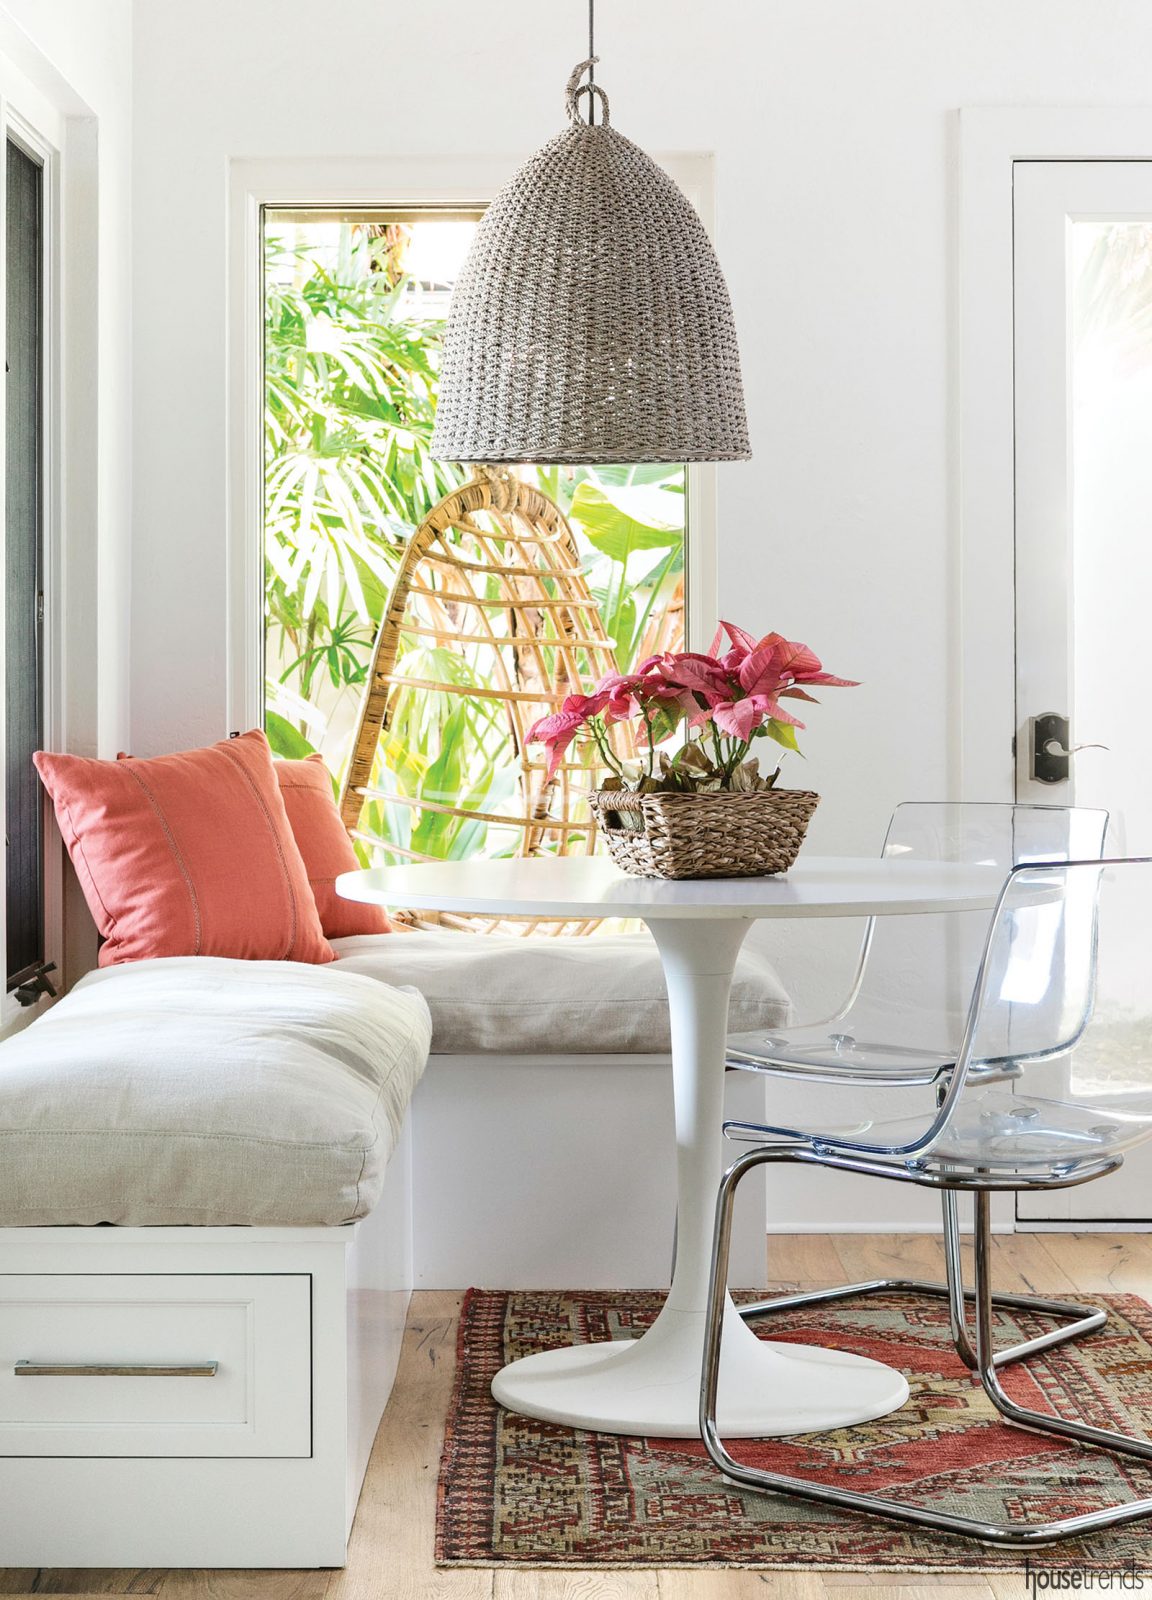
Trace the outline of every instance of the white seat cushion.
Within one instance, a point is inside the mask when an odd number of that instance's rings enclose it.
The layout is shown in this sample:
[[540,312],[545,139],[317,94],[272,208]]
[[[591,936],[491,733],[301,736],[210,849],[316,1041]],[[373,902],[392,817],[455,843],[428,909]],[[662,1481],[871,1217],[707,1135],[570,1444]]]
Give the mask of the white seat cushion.
[[420,997],[329,966],[207,958],[166,958],[110,967],[90,974],[33,1025],[0,1045],[0,1226],[114,1223],[124,1225],[337,1225],[364,1215],[375,1205],[409,1100],[426,1062],[430,1036],[428,1009]]
[[[569,937],[490,935],[438,930],[348,937],[331,941],[338,956],[334,969],[365,974],[395,985],[414,986],[426,997],[432,1014],[434,1053],[442,1054],[606,1053],[631,1054],[668,1051],[670,1044],[667,998],[658,951],[648,933]],[[762,956],[747,950],[741,956],[732,993],[729,1026],[740,1031],[785,1025],[790,1013],[789,1001],[773,968]]]

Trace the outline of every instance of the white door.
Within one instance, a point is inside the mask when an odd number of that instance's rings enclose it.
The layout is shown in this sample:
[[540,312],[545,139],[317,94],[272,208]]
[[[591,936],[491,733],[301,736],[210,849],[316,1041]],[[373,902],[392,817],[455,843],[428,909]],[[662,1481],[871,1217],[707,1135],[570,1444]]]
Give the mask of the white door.
[[[1112,815],[1111,851],[1152,855],[1152,741],[1143,710],[1152,680],[1152,161],[1020,161],[1014,167],[1015,437],[1016,461],[1017,792],[1021,799],[1105,807]],[[1021,1219],[1152,1221],[1152,1156],[1145,1149],[1109,1180],[1045,1197],[1019,1197]]]

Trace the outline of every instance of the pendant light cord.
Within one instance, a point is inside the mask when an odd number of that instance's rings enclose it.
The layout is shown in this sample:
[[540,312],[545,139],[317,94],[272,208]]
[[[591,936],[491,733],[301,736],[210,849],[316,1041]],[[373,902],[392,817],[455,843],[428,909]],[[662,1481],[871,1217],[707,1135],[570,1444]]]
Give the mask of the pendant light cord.
[[[591,88],[595,88],[595,43],[594,39],[595,17],[595,0],[588,0],[588,57],[590,62],[588,83]],[[589,95],[588,118],[590,127],[595,125],[596,103],[595,93]]]

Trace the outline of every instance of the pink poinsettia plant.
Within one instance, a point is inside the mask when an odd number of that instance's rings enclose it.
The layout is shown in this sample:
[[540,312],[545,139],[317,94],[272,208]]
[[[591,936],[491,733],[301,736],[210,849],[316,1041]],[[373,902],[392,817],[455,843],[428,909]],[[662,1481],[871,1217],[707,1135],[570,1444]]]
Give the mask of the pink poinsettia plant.
[[[589,695],[568,695],[559,711],[538,720],[527,732],[527,742],[544,744],[549,753],[548,776],[554,774],[575,739],[590,738],[611,775],[603,787],[636,791],[747,791],[773,787],[780,770],[761,776],[758,760],[749,755],[754,741],[765,737],[790,751],[798,751],[797,732],[806,725],[781,702],[788,700],[816,702],[808,686],[856,686],[853,681],[828,674],[811,648],[772,632],[758,639],[733,624],[722,621],[709,653],[669,652],[647,658],[629,674],[609,673]],[[630,723],[636,760],[619,757],[610,730],[617,723]],[[678,734],[681,742],[674,750],[662,749]]]

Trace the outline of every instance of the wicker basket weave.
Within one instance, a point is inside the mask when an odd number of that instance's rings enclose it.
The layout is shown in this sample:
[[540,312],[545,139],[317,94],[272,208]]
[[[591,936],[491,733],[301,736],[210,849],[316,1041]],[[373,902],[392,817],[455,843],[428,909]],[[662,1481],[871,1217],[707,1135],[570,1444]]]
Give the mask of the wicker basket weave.
[[673,879],[765,876],[786,871],[795,860],[820,797],[815,792],[783,789],[757,791],[700,793],[659,792],[642,794],[603,789],[590,794],[590,806],[616,865],[632,875]]
[[[602,87],[578,86],[589,59],[571,75],[566,98],[570,125],[522,165],[488,207],[454,287],[446,327],[432,454],[439,459],[470,462],[675,462],[744,460],[750,456],[737,338],[726,283],[705,228],[690,201],[660,167],[612,126]],[[578,95],[592,92],[600,101],[600,120],[591,126],[578,113]]]

